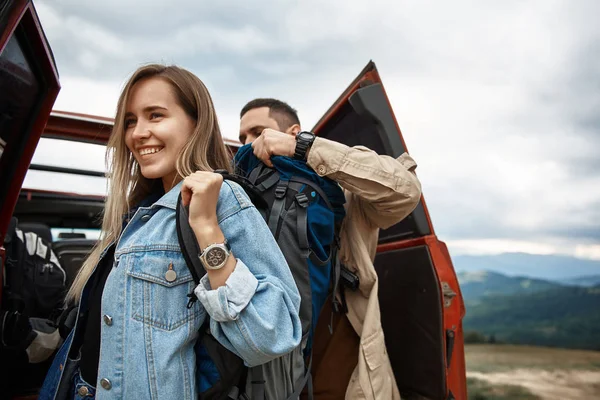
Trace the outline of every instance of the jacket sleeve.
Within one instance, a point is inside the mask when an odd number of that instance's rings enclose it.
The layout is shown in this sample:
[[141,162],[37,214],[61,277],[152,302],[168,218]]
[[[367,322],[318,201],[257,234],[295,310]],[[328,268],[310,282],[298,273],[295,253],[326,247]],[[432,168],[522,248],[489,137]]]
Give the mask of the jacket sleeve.
[[316,138],[309,152],[307,163],[319,175],[335,180],[345,189],[359,197],[361,207],[367,219],[373,226],[385,229],[399,222],[411,213],[418,204],[421,194],[421,185],[414,172],[416,165],[415,161],[406,153],[397,158],[379,154],[363,146],[350,147],[340,143],[322,138]]
[[232,252],[237,260],[236,267],[224,285],[213,291],[206,275],[194,291],[211,318],[211,333],[219,342],[242,358],[248,366],[260,365],[289,352],[299,345],[301,338],[301,324],[299,316],[300,296],[287,263],[267,225],[254,206],[246,206],[219,222],[220,226],[231,247]]

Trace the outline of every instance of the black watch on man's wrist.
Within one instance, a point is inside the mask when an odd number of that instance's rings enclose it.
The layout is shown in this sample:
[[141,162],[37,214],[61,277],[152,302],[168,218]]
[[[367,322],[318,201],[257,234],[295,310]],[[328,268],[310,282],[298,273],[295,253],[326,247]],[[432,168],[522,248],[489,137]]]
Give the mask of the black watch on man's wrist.
[[303,131],[296,134],[296,144],[294,156],[294,159],[301,160],[305,160],[308,150],[311,146],[315,140],[315,136],[312,132]]

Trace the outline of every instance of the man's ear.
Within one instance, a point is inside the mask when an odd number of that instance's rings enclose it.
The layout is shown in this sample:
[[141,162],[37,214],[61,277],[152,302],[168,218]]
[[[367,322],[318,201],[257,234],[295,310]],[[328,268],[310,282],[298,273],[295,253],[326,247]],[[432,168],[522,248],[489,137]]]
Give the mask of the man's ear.
[[295,137],[301,130],[301,128],[299,124],[295,124],[293,125],[287,129],[285,133],[293,135]]

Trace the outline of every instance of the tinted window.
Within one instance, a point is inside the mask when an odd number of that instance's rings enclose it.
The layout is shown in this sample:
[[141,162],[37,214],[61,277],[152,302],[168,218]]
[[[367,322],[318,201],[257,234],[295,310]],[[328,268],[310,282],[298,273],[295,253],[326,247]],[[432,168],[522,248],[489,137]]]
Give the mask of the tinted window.
[[13,35],[0,55],[0,151],[4,157],[4,150],[14,141],[18,140],[17,136],[21,135],[32,118],[32,113],[39,97],[39,85],[31,66],[26,57],[23,46],[17,35]]
[[378,133],[376,128],[371,121],[355,112],[352,106],[349,102],[345,102],[339,111],[328,122],[320,131],[319,135],[345,144],[349,146],[363,145],[380,154],[387,154],[382,140]]
[[[394,117],[389,106],[384,91],[379,83],[360,89],[352,95],[349,100],[344,103],[338,111],[323,127],[318,133],[320,136],[343,143],[349,146],[363,145],[379,154],[397,157],[401,155],[405,150],[395,123]],[[427,235],[431,233],[424,208],[420,201],[414,212],[402,221],[388,229],[380,231],[379,242],[383,243],[403,240]]]

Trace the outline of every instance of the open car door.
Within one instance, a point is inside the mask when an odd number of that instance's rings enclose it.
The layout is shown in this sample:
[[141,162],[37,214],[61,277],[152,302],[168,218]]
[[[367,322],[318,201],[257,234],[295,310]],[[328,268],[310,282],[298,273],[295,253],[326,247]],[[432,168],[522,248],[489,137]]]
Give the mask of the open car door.
[[40,24],[37,14],[31,0],[0,0],[0,249],[2,256],[2,272],[4,263],[4,250],[3,245],[8,225],[30,162],[60,88],[58,74],[52,53]]
[[[28,167],[60,88],[57,70],[48,44],[31,0],[0,0],[0,308],[9,306],[2,303],[2,294],[5,258],[4,242],[10,220]],[[9,361],[0,357],[0,384],[8,379],[6,372],[13,367]],[[0,387],[0,397],[11,396],[12,388]],[[24,380],[31,379],[23,376]]]
[[[397,383],[403,399],[423,399],[434,400],[467,399],[462,320],[465,311],[456,275],[446,245],[437,239],[424,199],[422,199],[414,211],[405,219],[391,228],[381,231],[375,264],[379,279],[379,291],[382,323],[388,352]],[[397,157],[408,151],[374,63],[371,61],[313,129],[317,135],[352,146],[363,145],[381,154]]]

